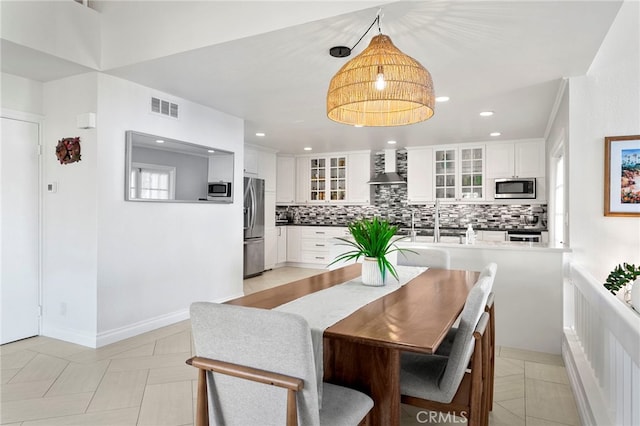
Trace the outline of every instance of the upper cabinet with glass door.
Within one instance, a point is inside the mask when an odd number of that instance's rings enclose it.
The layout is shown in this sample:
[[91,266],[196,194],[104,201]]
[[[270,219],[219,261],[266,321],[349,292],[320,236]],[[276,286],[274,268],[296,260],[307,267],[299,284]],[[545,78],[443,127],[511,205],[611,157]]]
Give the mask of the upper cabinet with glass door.
[[433,152],[434,158],[434,194],[436,198],[447,200],[483,200],[485,195],[483,174],[484,170],[484,145],[469,146],[465,145],[455,145],[457,146],[436,147]]
[[309,202],[324,202],[328,201],[337,202],[346,200],[346,174],[347,160],[346,156],[340,156],[336,157],[331,157],[309,158],[310,170],[310,177]]

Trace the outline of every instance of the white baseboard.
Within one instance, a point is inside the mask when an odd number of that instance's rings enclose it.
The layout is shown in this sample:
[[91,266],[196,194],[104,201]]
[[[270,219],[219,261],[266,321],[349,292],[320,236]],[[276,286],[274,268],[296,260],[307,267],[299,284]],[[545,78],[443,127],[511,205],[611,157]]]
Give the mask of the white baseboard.
[[585,426],[597,426],[614,425],[614,421],[610,417],[605,399],[601,392],[598,382],[577,338],[571,329],[565,329],[562,344],[562,355],[569,380],[576,402],[578,412],[581,420],[581,424]]
[[70,329],[48,326],[43,323],[40,335],[76,344],[92,348],[96,348],[96,335],[83,333]]
[[188,319],[189,319],[189,310],[187,309],[182,310],[141,321],[126,326],[100,333],[98,333],[96,341],[97,345],[96,347],[100,347],[131,337],[166,326]]

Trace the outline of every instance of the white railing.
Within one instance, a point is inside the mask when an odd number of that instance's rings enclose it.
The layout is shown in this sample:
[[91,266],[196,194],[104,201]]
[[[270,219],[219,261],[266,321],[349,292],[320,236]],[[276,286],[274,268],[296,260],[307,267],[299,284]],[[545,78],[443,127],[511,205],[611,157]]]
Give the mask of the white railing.
[[640,426],[640,315],[629,306],[610,293],[580,265],[571,265],[564,293],[564,338],[562,352],[583,424],[598,426]]

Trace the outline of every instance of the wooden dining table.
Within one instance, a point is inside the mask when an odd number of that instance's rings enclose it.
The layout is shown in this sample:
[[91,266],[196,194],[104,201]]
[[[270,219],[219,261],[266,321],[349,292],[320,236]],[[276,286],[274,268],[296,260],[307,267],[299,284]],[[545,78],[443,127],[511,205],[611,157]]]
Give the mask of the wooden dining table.
[[[355,312],[325,329],[323,336],[324,381],[359,390],[371,396],[375,403],[371,413],[371,424],[385,426],[399,425],[401,416],[400,395],[400,352],[407,351],[429,354],[434,353],[461,312],[469,291],[478,278],[479,273],[474,271],[429,268],[396,290],[359,308]],[[228,304],[260,308],[271,309],[315,292],[358,278],[361,273],[361,264],[353,264],[232,300]]]

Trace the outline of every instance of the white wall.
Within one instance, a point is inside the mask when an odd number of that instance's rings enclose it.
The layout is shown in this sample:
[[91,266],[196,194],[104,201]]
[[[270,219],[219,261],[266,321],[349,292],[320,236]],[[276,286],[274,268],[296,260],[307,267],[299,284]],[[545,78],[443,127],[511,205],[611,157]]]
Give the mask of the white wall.
[[99,68],[101,48],[100,14],[89,8],[72,1],[9,1],[4,0],[0,3],[1,11],[0,16],[1,20],[0,33],[2,39],[43,52],[95,69]]
[[[45,115],[43,151],[43,170],[45,183],[56,182],[58,186],[56,193],[45,193],[43,201],[43,272],[42,287],[43,311],[42,334],[94,347],[97,328],[97,217],[97,159],[98,151],[96,130],[79,130],[76,126],[76,114],[96,111],[97,101],[97,73],[89,73],[82,75],[50,82],[44,84],[43,109]],[[81,161],[61,166],[55,155],[55,148],[59,139],[77,136],[81,137]]]
[[43,83],[7,73],[1,73],[0,80],[1,107],[17,111],[41,115],[43,112],[42,101],[43,103]]
[[[225,300],[242,294],[242,202],[243,120],[204,107],[112,76],[100,74],[98,78],[98,117],[97,200],[98,222],[97,236],[98,254],[98,344],[102,345],[142,331],[187,318],[190,303],[197,300]],[[125,130],[134,130],[235,152],[234,183],[234,204],[157,203],[124,201]],[[176,120],[149,113],[151,95],[180,104],[180,119]]]
[[571,225],[570,238],[574,261],[581,263],[599,282],[604,282],[609,272],[619,263],[640,263],[640,218],[605,217],[603,213],[604,136],[640,135],[640,3],[636,1],[625,1],[619,12],[586,76],[570,79],[570,146],[569,151],[570,221]]
[[[234,204],[124,202],[125,130],[132,130],[219,148],[235,152],[234,176],[236,183],[242,182],[243,145],[243,120],[112,76],[92,72],[44,84],[45,143],[44,168],[45,182],[58,182],[58,192],[44,196],[43,297],[44,301],[43,334],[89,346],[99,346],[187,318],[189,304],[197,300],[220,301],[242,295],[242,185],[235,185]],[[81,136],[82,161],[60,166],[55,157],[55,146],[60,138]],[[177,120],[148,113],[152,94],[180,104],[181,118]],[[97,112],[97,129],[81,130],[76,128],[76,115],[87,112]]]

